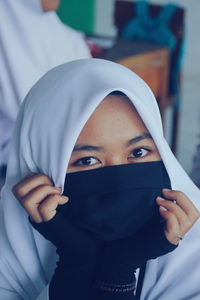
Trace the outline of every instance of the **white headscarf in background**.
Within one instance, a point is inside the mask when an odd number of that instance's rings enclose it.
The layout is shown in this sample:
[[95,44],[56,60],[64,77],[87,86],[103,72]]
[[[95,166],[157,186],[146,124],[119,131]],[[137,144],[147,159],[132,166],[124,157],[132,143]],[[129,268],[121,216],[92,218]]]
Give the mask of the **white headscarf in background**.
[[40,0],[1,0],[0,3],[0,138],[0,166],[7,161],[8,144],[13,126],[20,104],[29,90],[37,80],[49,70],[54,67],[62,63],[82,58],[90,58],[89,50],[81,34],[61,23],[55,12],[43,12],[41,5]]
[[[155,141],[171,180],[173,189],[180,190],[189,196],[198,209],[200,209],[200,193],[179,164],[164,139],[159,111],[156,101],[149,87],[136,74],[122,66],[112,62],[98,59],[83,59],[59,66],[48,72],[31,90],[21,107],[16,124],[11,146],[6,183],[2,191],[2,218],[0,248],[0,300],[35,299],[49,281],[53,272],[55,261],[55,248],[32,228],[28,221],[26,213],[12,194],[11,190],[13,185],[20,181],[22,177],[31,172],[47,174],[52,179],[56,186],[63,186],[65,179],[66,171],[70,156],[77,138],[87,120],[101,101],[110,93],[117,90],[127,95],[133,103]],[[176,300],[191,299],[199,299],[200,295],[200,222],[197,222],[181,242],[178,248],[174,252],[148,262],[143,285],[141,300],[162,300],[171,299]],[[7,298],[4,291],[16,293],[14,297]],[[47,300],[48,296],[41,298]],[[17,298],[18,294],[22,298]]]

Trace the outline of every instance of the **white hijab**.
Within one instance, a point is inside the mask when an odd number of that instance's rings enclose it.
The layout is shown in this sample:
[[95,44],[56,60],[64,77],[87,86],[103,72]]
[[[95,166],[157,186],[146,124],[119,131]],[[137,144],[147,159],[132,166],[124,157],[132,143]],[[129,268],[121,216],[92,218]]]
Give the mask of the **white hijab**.
[[[164,139],[160,116],[156,101],[149,87],[136,74],[122,66],[112,62],[98,59],[83,59],[58,66],[46,74],[31,90],[24,101],[19,113],[14,132],[8,166],[8,171],[5,185],[2,191],[2,211],[3,215],[1,228],[0,265],[0,299],[18,299],[16,295],[20,295],[23,300],[35,299],[48,282],[53,272],[55,260],[55,248],[33,229],[28,222],[26,213],[12,194],[11,189],[24,176],[30,172],[43,173],[51,177],[56,186],[63,186],[67,167],[73,147],[80,132],[89,117],[101,101],[111,92],[117,90],[121,91],[127,95],[133,103],[155,141],[170,177],[173,189],[180,190],[187,194],[200,210],[200,193],[179,164]],[[161,300],[172,299],[177,300],[200,299],[200,222],[197,222],[181,242],[179,247],[173,252],[154,260],[149,261],[146,270],[141,297],[142,300]],[[15,292],[15,298],[1,297],[6,289]]]
[[[50,69],[62,63],[82,58],[89,58],[90,54],[85,42],[80,33],[61,23],[55,12],[43,12],[41,5],[40,0],[1,0],[0,3],[0,121],[0,132],[1,136],[0,147],[8,142],[10,137],[14,121],[16,117],[20,104],[33,84]],[[5,150],[0,152],[0,165],[6,162],[6,157],[8,149],[6,146]]]

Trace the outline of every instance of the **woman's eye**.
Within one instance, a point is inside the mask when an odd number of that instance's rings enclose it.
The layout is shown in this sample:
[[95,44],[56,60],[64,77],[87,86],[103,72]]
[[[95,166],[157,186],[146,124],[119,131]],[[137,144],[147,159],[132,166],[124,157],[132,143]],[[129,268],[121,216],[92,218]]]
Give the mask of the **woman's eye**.
[[134,150],[133,150],[130,156],[128,157],[135,158],[142,157],[146,156],[149,152],[150,151],[144,148],[139,148]]
[[98,161],[96,158],[92,157],[83,157],[85,158],[78,159],[74,164],[74,165],[79,166],[88,166],[93,165],[99,162]]

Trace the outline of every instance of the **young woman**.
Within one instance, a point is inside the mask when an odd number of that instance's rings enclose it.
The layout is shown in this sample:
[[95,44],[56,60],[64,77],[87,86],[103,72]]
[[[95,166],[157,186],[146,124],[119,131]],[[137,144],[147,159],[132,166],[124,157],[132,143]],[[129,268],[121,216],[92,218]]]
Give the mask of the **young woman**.
[[62,65],[48,72],[32,89],[23,103],[17,120],[13,137],[6,181],[2,191],[1,227],[0,238],[0,298],[7,300],[36,299],[50,300],[71,299],[136,299],[198,299],[200,294],[199,278],[200,266],[197,262],[200,258],[200,225],[198,221],[200,208],[199,191],[185,173],[171,152],[163,136],[161,121],[155,98],[146,84],[131,71],[115,63],[96,59],[86,59]]
[[82,58],[90,58],[89,50],[81,34],[69,27],[62,24],[55,12],[59,4],[60,0],[21,0],[17,1],[8,0],[0,2],[0,137],[0,170],[6,168],[10,137],[20,104],[33,84],[50,69],[62,63]]

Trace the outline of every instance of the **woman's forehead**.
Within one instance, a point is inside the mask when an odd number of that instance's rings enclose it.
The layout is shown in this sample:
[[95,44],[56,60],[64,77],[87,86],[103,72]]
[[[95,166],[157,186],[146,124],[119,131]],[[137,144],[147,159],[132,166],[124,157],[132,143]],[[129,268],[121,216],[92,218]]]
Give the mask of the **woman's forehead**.
[[117,94],[111,93],[102,100],[98,105],[89,118],[88,121],[92,119],[103,118],[108,118],[116,115],[116,118],[120,113],[125,119],[127,115],[132,115],[132,117],[137,118],[142,122],[143,122],[136,109],[133,103],[125,94],[121,93],[122,94]]
[[148,132],[143,122],[130,100],[124,96],[110,95],[103,99],[89,118],[83,128],[78,138],[78,141],[91,139],[95,140],[100,139],[103,141],[104,138],[111,141],[124,137],[125,140],[144,133],[144,132]]

